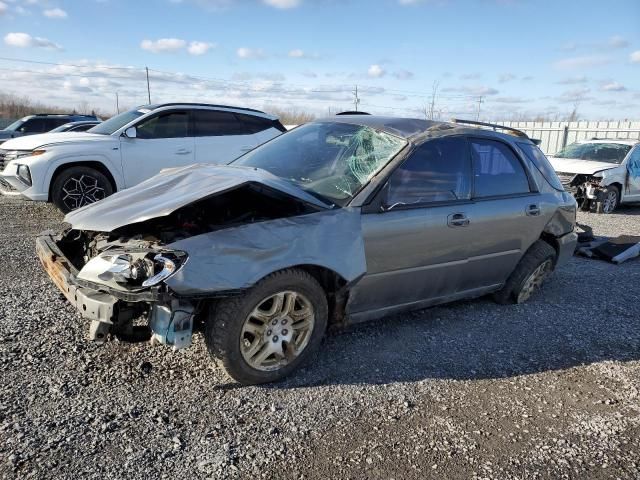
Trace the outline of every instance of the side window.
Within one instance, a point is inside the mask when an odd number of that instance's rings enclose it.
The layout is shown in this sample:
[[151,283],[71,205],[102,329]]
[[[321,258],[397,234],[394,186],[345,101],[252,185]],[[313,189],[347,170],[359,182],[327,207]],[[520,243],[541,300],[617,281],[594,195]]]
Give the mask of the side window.
[[501,142],[487,139],[470,138],[474,167],[474,197],[485,197],[526,193],[530,192],[528,178],[521,163],[510,148]]
[[33,118],[29,120],[22,124],[22,125],[18,130],[24,133],[40,133],[45,132],[45,120],[41,118]]
[[237,118],[243,123],[248,132],[248,133],[255,134],[273,127],[273,123],[270,119],[250,115],[240,114],[236,114]]
[[222,111],[195,109],[194,112],[194,123],[195,135],[201,137],[235,135],[243,135],[251,133],[238,119],[234,113]]
[[394,171],[389,180],[389,185],[387,203],[391,205],[398,204],[414,204],[430,202],[465,200],[470,199],[471,183],[471,161],[466,140],[460,136],[428,141],[422,145],[399,167]]
[[540,149],[535,145],[531,143],[517,142],[517,146],[524,154],[542,174],[549,184],[554,188],[561,191],[565,189],[563,186],[555,172],[552,165]]
[[137,130],[137,137],[143,139],[179,138],[188,137],[188,120],[189,114],[185,111],[174,111],[162,113],[136,126]]
[[68,119],[48,118],[46,119],[45,120],[45,124],[44,128],[46,132],[47,132],[64,124],[68,122]]

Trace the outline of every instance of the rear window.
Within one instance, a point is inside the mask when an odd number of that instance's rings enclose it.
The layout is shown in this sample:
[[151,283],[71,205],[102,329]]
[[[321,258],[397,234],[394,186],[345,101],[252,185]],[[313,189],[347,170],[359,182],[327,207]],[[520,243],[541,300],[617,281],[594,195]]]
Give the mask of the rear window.
[[562,191],[565,189],[557,176],[550,162],[540,149],[535,145],[528,143],[516,142],[518,147],[521,151],[536,167],[551,186],[557,190]]

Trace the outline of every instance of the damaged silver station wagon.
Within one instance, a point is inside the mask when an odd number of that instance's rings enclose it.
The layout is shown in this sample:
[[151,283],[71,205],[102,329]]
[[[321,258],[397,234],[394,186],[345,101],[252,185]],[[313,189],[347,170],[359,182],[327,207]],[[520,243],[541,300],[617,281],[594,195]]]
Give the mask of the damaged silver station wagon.
[[270,141],[226,166],[198,165],[167,170],[134,187],[66,215],[68,226],[62,233],[44,232],[37,240],[37,254],[55,284],[90,323],[90,339],[103,342],[111,334],[125,337],[141,327],[153,341],[180,349],[190,346],[194,327],[202,327],[209,350],[232,378],[247,385],[279,380],[300,366],[319,346],[327,327],[374,319],[392,313],[493,293],[498,303],[524,302],[549,274],[573,254],[577,236],[574,230],[577,202],[563,189],[547,159],[523,133],[509,128],[505,134],[479,127],[473,122],[440,123],[420,120],[353,115],[308,123]]

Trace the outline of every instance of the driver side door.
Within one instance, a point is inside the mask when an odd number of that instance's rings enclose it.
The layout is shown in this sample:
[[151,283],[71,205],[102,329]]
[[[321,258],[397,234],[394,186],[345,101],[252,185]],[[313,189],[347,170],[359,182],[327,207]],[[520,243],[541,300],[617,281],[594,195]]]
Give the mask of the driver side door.
[[383,192],[384,211],[362,214],[362,225],[368,273],[353,287],[348,312],[356,316],[360,313],[383,315],[395,309],[416,306],[423,302],[445,298],[458,291],[469,254],[469,221],[472,175],[470,151],[465,137],[452,137],[430,140],[417,148],[389,177]]
[[194,137],[190,127],[190,110],[172,110],[161,112],[146,119],[136,125],[136,138],[121,137],[121,154],[125,183],[127,188],[146,180],[165,168],[184,166],[193,164],[195,157]]

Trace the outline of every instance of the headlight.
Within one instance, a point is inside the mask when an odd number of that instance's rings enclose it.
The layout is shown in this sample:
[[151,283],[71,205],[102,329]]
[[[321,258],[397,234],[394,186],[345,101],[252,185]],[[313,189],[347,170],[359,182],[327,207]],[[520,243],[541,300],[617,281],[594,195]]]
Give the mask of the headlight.
[[105,282],[114,281],[118,284],[123,285],[148,287],[156,285],[173,275],[183,266],[187,259],[186,253],[177,251],[159,253],[147,252],[126,253],[121,252],[106,252],[88,262],[87,267],[91,262],[93,271],[97,274],[98,278]]
[[17,172],[18,177],[26,184],[30,186],[32,185],[32,178],[31,176],[29,167],[26,165],[18,165]]
[[5,161],[7,162],[21,158],[36,156],[43,154],[47,151],[43,150],[37,149],[39,150],[5,150],[4,153]]

